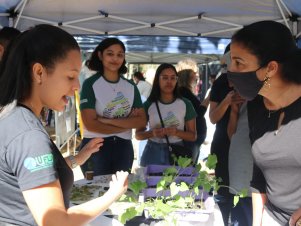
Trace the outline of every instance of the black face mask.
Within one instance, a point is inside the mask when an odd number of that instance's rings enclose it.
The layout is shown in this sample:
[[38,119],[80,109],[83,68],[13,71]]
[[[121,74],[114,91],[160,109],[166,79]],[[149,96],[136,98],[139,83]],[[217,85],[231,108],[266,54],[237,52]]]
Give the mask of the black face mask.
[[264,83],[264,81],[262,81],[258,80],[256,73],[260,68],[256,69],[258,70],[247,72],[234,72],[228,71],[227,74],[228,80],[233,83],[234,88],[238,91],[239,94],[247,100],[251,100],[255,98],[262,87]]

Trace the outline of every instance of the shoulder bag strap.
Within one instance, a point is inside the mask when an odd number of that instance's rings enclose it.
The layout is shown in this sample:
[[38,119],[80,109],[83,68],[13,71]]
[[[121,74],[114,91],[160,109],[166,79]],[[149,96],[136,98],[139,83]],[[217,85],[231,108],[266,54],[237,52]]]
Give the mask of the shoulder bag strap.
[[[163,120],[161,114],[158,103],[159,102],[155,101],[156,106],[160,120],[162,127],[163,128],[165,128]],[[172,151],[169,140],[167,135],[165,135],[165,137],[167,144],[169,147],[169,151]]]

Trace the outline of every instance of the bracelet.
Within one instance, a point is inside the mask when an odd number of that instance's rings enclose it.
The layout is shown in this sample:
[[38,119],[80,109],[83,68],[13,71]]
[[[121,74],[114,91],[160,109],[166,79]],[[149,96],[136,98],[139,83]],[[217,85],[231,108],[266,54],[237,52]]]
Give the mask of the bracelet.
[[71,168],[73,169],[77,167],[78,165],[76,161],[74,156],[72,155],[68,156],[68,157],[71,163]]

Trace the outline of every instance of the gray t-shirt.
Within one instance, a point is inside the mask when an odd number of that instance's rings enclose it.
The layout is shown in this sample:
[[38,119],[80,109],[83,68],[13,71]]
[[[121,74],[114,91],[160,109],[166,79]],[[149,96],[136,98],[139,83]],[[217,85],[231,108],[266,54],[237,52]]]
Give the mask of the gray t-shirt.
[[35,221],[23,197],[22,192],[54,181],[60,178],[66,209],[68,206],[69,193],[73,182],[73,174],[56,147],[51,141],[47,133],[36,116],[26,107],[16,106],[11,109],[8,113],[2,112],[0,115],[0,202],[0,222],[5,222],[18,225],[36,225]]
[[[270,111],[265,108],[262,97],[259,96],[248,104],[248,109],[250,129],[250,135],[252,146],[252,151],[255,163],[252,181],[251,183],[253,192],[267,193],[267,203],[265,207],[269,214],[281,225],[287,225],[290,217],[294,211],[300,208],[301,204],[301,137],[300,133],[301,127],[301,97],[290,105],[277,111]],[[285,115],[280,127],[278,129],[279,118],[282,111]]]
[[[229,171],[230,187],[238,191],[242,189],[249,189],[252,176],[253,166],[253,159],[251,149],[251,144],[249,136],[249,130],[247,114],[247,108],[245,102],[240,109],[236,132],[232,135],[229,151]],[[234,194],[236,193],[230,189],[229,191]]]

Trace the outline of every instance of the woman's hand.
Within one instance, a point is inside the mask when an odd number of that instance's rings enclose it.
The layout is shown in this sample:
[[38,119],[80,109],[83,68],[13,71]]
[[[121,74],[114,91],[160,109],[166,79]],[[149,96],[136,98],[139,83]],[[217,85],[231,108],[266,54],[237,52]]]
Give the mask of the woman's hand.
[[177,135],[177,131],[178,131],[176,127],[170,127],[168,128],[164,128],[164,133],[168,136],[176,136]]
[[289,226],[301,226],[301,208],[300,208],[296,210],[292,215],[289,221]]
[[110,183],[110,187],[107,193],[111,196],[116,200],[118,200],[121,196],[123,194],[126,192],[128,185],[128,172],[121,171],[117,171],[116,174],[112,175],[112,180]]
[[164,132],[164,128],[155,128],[152,130],[153,136],[153,137],[164,138],[165,134]]
[[81,150],[78,154],[78,155],[75,156],[77,164],[81,165],[85,162],[86,162],[89,157],[94,153],[98,151],[103,144],[103,138],[99,137],[100,138],[95,138],[90,140]]
[[237,112],[238,112],[241,106],[246,100],[242,97],[235,91],[235,92],[231,98],[231,109],[234,108],[236,108]]

